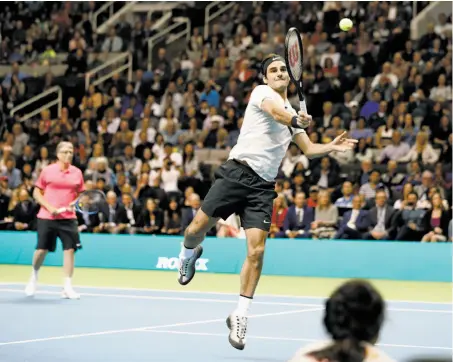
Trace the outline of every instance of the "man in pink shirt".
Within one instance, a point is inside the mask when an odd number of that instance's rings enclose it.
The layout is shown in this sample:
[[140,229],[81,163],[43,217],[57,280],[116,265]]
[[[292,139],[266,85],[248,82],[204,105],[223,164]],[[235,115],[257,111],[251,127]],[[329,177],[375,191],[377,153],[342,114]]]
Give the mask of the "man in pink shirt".
[[72,144],[68,142],[60,142],[56,150],[58,161],[45,167],[41,172],[34,189],[33,196],[41,206],[40,210],[37,216],[37,228],[38,240],[33,259],[33,273],[25,290],[26,296],[33,296],[36,291],[39,270],[48,252],[55,252],[57,236],[62,242],[64,253],[64,267],[65,280],[62,298],[79,299],[80,297],[72,287],[72,277],[74,269],[74,252],[81,247],[76,215],[73,208],[62,212],[58,210],[73,205],[79,194],[85,190],[82,171],[71,164],[74,150]]

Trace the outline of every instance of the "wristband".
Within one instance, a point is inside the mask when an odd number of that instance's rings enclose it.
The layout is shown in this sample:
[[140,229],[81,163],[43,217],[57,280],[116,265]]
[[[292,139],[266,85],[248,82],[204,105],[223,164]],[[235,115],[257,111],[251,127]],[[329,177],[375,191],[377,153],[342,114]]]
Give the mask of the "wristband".
[[294,128],[302,128],[298,123],[298,118],[297,116],[293,116],[291,120],[291,126]]

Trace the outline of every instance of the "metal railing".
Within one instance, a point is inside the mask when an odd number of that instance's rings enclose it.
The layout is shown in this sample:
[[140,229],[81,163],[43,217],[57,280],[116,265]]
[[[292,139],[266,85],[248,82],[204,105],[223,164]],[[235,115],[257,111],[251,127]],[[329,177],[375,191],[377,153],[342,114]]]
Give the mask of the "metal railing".
[[190,39],[191,27],[191,21],[187,18],[180,18],[179,21],[171,25],[165,29],[154,35],[148,39],[148,70],[151,71],[152,69],[152,65],[153,61],[152,56],[152,52],[157,41],[162,39],[162,38],[182,25],[185,25],[185,28],[179,32],[170,36],[166,41],[167,45],[185,36],[188,43]]
[[[131,82],[132,80],[133,64],[133,60],[132,55],[129,51],[125,53],[122,53],[115,57],[107,61],[103,64],[93,69],[85,74],[85,89],[88,90],[89,86],[92,85],[96,86],[111,78],[114,74],[122,72],[128,69],[128,81]],[[123,63],[108,73],[94,80],[94,76],[99,73],[111,66],[115,65],[117,63]]]
[[54,106],[58,106],[58,117],[62,116],[61,115],[62,103],[63,99],[62,94],[62,90],[60,86],[55,86],[50,88],[46,91],[37,95],[26,101],[13,108],[10,112],[10,116],[13,117],[15,113],[21,110],[39,100],[53,93],[57,93],[57,99],[47,103],[46,104],[23,116],[20,119],[21,122],[25,121],[41,113],[43,110],[48,109]]
[[104,4],[95,12],[93,14],[91,18],[91,22],[93,27],[93,30],[96,31],[98,27],[98,23],[97,22],[99,15],[106,11],[107,9],[109,12],[109,18],[113,16],[114,12],[114,8],[113,6],[115,2],[116,1],[109,1]]
[[[236,2],[230,2],[212,1],[205,9],[205,14],[204,35],[204,39],[208,38],[210,29],[209,30],[210,22],[228,10],[234,7],[235,3]],[[211,10],[216,6],[221,7],[215,11],[214,13],[210,14]]]

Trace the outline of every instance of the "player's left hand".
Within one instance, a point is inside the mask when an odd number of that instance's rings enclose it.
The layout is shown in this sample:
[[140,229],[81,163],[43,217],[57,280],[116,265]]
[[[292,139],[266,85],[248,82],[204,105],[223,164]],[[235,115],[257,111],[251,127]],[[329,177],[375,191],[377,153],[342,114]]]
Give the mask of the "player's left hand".
[[344,152],[354,149],[355,146],[358,142],[358,140],[346,138],[347,134],[347,132],[343,132],[343,133],[334,139],[331,143],[332,149],[333,151]]
[[312,118],[311,116],[307,114],[302,111],[299,111],[298,114],[299,122],[298,122],[302,128],[306,128],[309,127],[311,122]]

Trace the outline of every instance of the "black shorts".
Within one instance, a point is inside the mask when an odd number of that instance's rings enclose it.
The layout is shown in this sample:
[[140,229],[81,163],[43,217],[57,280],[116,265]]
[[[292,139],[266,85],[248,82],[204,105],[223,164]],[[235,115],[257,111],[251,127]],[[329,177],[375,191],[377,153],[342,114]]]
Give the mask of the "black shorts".
[[63,249],[66,250],[74,249],[76,251],[81,248],[81,244],[78,229],[78,223],[76,219],[61,219],[57,220],[41,219],[37,218],[37,228],[38,240],[36,249],[42,249],[47,250],[50,252],[55,252],[57,237],[62,241]]
[[266,231],[270,229],[273,207],[273,201],[277,195],[275,191],[275,183],[264,180],[249,167],[235,160],[228,160],[215,172],[215,181],[203,202],[201,209],[210,217],[219,217],[225,220],[232,214],[235,213],[241,217],[241,225],[244,229],[257,228]]

